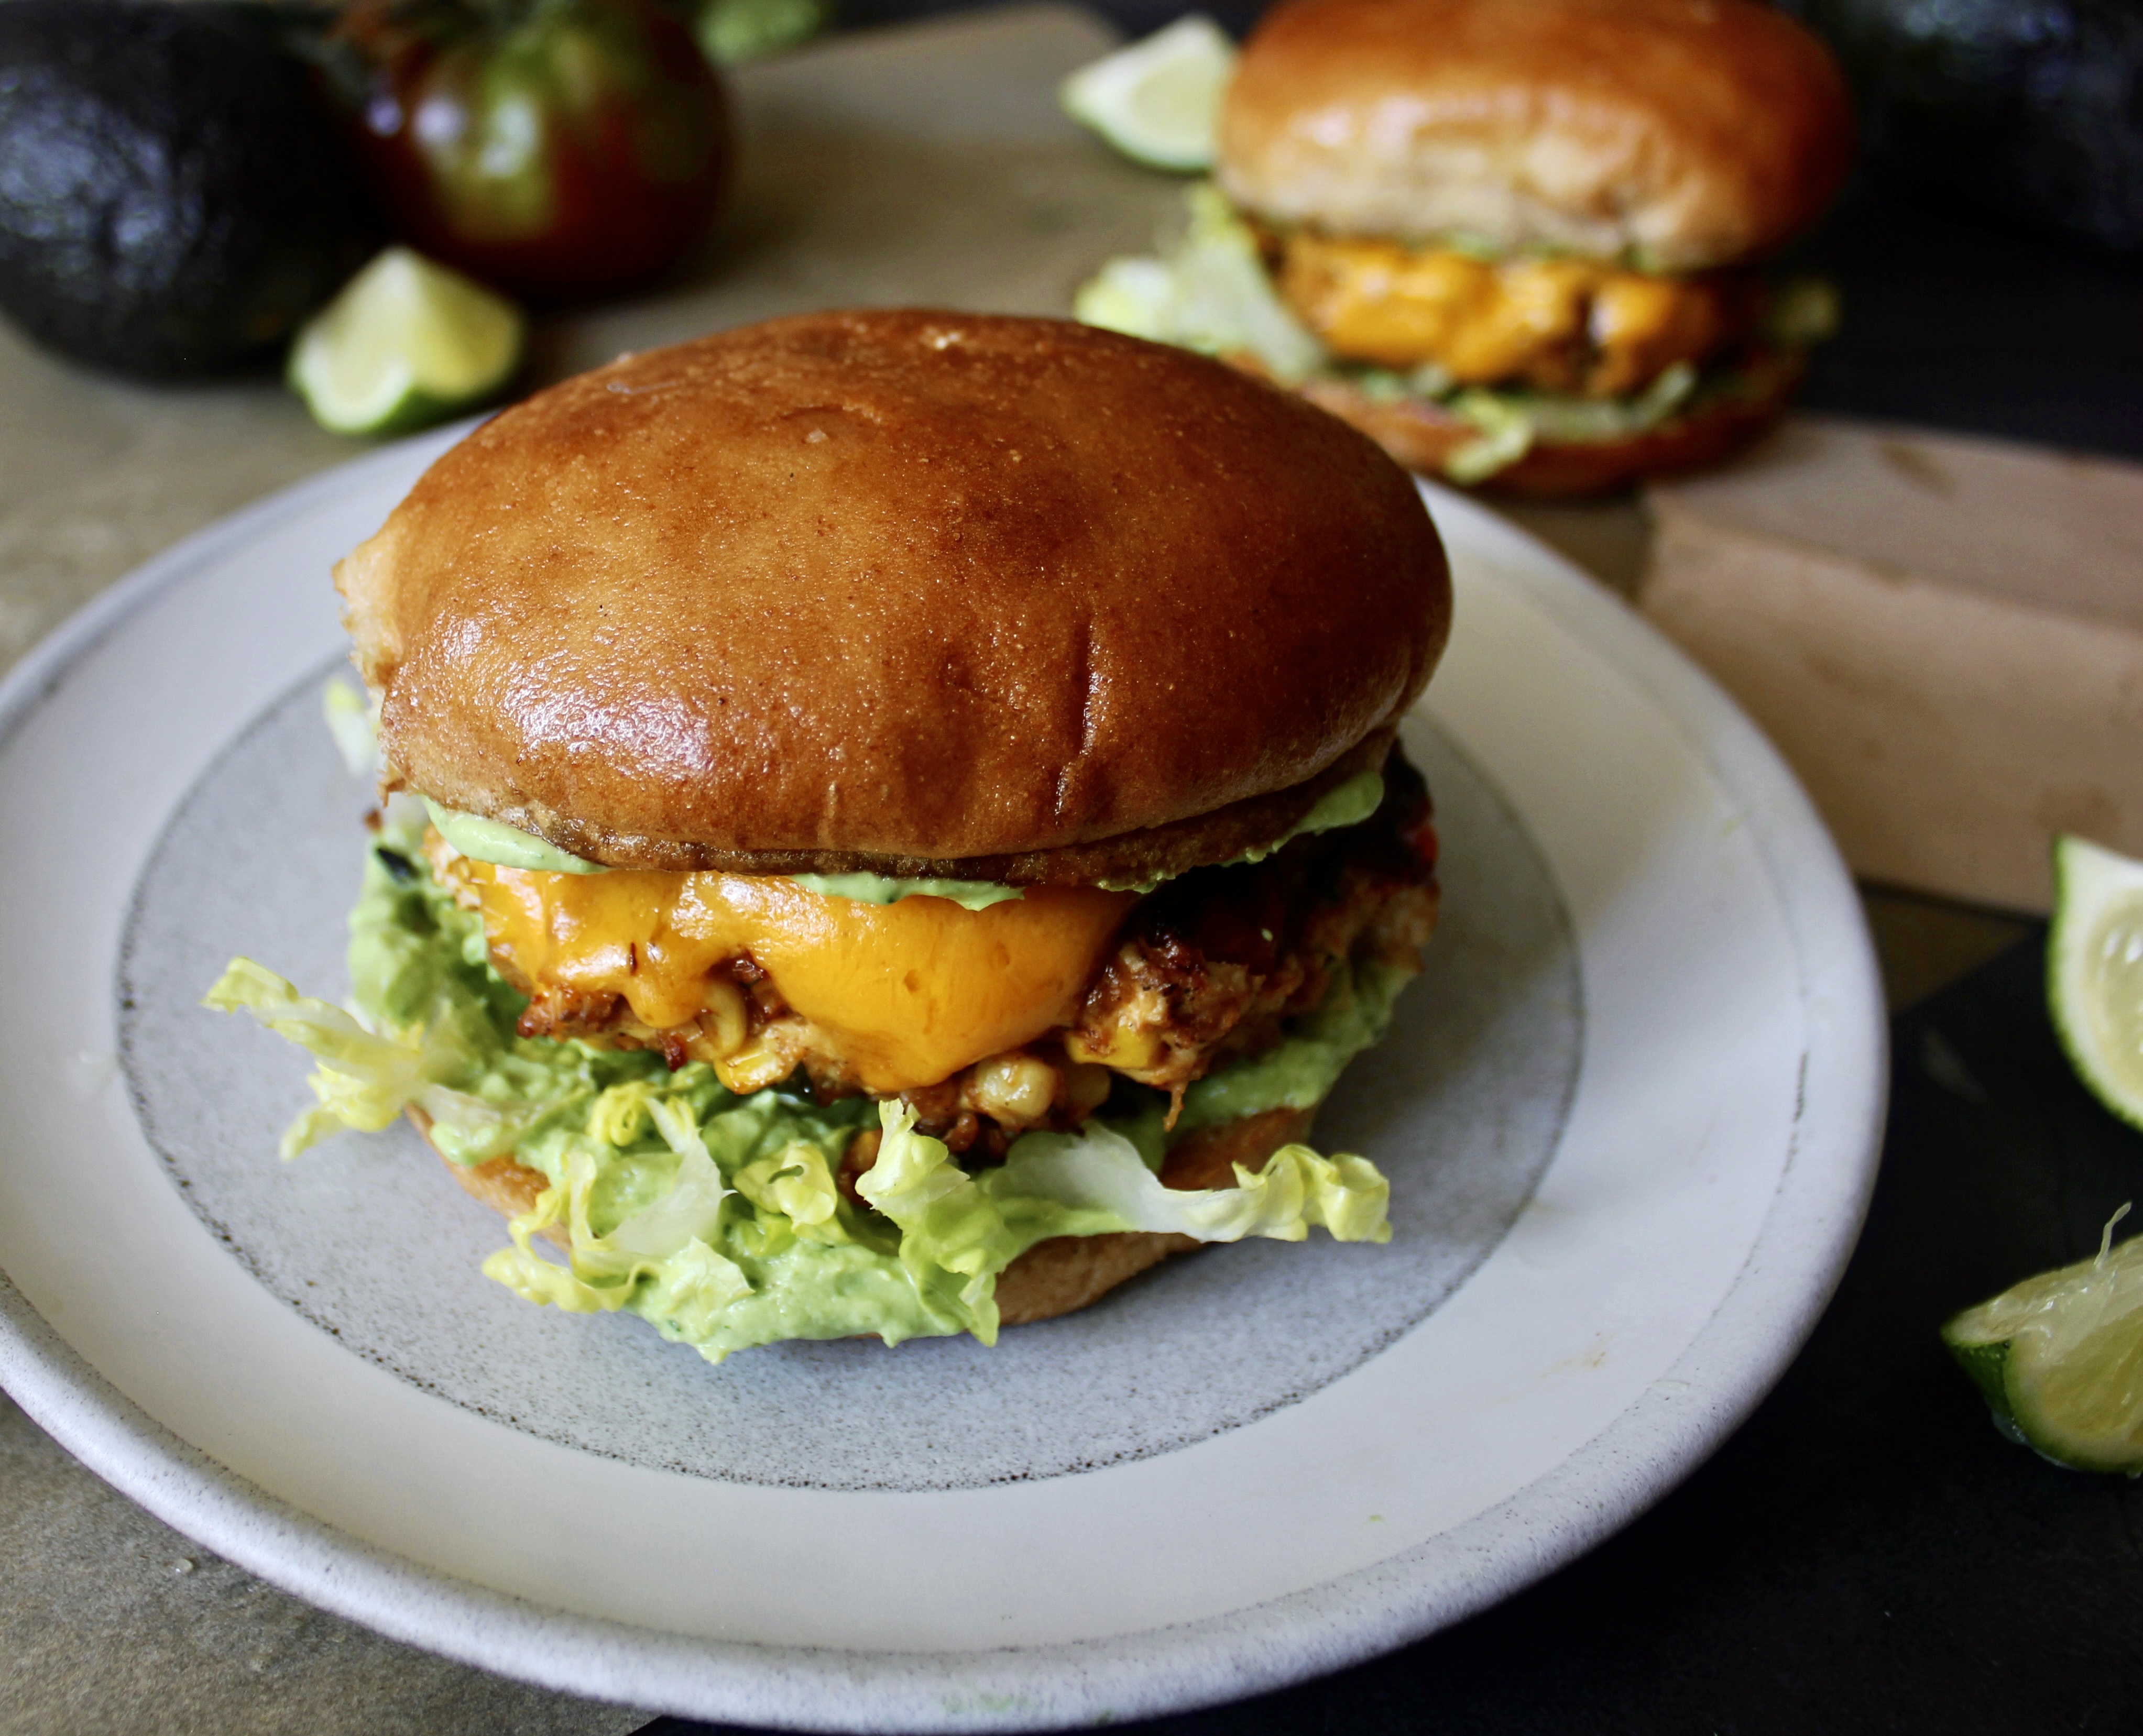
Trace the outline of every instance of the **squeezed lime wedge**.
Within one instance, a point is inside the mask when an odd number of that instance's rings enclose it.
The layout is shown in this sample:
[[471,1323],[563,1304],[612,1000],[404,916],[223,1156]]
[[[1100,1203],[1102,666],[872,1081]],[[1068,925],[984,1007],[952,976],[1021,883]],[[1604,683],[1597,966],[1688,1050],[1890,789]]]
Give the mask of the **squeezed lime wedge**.
[[1060,88],[1060,100],[1066,111],[1129,156],[1151,166],[1185,172],[1209,168],[1214,162],[1221,102],[1237,53],[1229,37],[1209,17],[1190,13],[1154,35],[1070,74]]
[[501,393],[519,364],[525,340],[526,319],[513,304],[468,278],[399,245],[380,253],[302,329],[290,354],[287,378],[322,426],[343,435],[382,435],[409,431],[478,407]]
[[2048,942],[2047,987],[2050,1015],[2079,1077],[2110,1110],[2132,1125],[2143,1129],[2143,863],[2077,838],[2062,835],[2054,843],[2055,912]]
[[2099,1253],[2092,1258],[2028,1279],[1989,1301],[1957,1315],[1943,1329],[1943,1341],[1985,1395],[2002,1431],[2059,1464],[2078,1469],[2143,1473],[2143,1236],[2112,1247],[2111,1230],[2126,1209],[2108,1224]]

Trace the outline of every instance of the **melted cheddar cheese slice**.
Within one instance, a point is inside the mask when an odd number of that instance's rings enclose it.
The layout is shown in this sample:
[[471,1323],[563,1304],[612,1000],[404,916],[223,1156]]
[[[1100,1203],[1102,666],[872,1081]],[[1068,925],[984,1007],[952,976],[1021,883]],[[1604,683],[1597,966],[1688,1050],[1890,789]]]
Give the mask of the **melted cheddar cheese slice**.
[[786,878],[702,873],[620,871],[583,876],[516,869],[456,858],[453,878],[477,895],[494,957],[510,976],[537,989],[621,996],[639,1022],[659,1031],[684,1026],[736,995],[727,965],[748,953],[795,1011],[815,1025],[868,1091],[884,1095],[936,1083],[972,1063],[1032,1041],[1067,1021],[1136,896],[1081,888],[1030,889],[1023,898],[971,911],[945,899],[923,895],[877,906],[814,893]]
[[1335,354],[1402,369],[1434,362],[1461,383],[1484,384],[1520,379],[1546,389],[1616,397],[1636,390],[1675,361],[1700,361],[1730,334],[1729,295],[1716,280],[1646,275],[1581,259],[1540,259],[1486,261],[1443,249],[1409,250],[1388,242],[1331,240],[1298,234],[1288,239],[1279,282],[1284,295]]

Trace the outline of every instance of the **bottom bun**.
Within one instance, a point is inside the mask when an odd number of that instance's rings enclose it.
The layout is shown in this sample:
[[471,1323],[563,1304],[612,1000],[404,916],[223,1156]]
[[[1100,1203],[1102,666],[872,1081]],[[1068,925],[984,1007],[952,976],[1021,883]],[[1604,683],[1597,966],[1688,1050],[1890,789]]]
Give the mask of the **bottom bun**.
[[[1081,1309],[1124,1282],[1171,1256],[1208,1245],[1183,1234],[1131,1231],[1091,1236],[1054,1238],[1038,1243],[1012,1263],[997,1280],[996,1296],[1002,1326],[1032,1323]],[[1307,1135],[1314,1110],[1279,1108],[1192,1134],[1169,1151],[1160,1177],[1168,1188],[1189,1190],[1232,1185],[1236,1164],[1255,1174],[1274,1151]],[[469,1194],[509,1218],[530,1212],[550,1183],[544,1175],[508,1155],[466,1166],[446,1160],[448,1170]],[[413,1105],[406,1113],[429,1142],[431,1117]],[[542,1233],[562,1247],[567,1244],[566,1227],[556,1224]]]
[[[1746,359],[1738,371],[1737,388],[1647,430],[1600,442],[1538,439],[1524,455],[1475,486],[1485,491],[1550,497],[1603,492],[1649,476],[1690,470],[1720,461],[1752,442],[1779,418],[1806,366],[1799,354],[1763,352]],[[1398,462],[1418,472],[1446,481],[1444,466],[1453,453],[1480,436],[1477,426],[1429,398],[1375,399],[1348,380],[1313,378],[1298,388],[1302,395],[1368,434]]]

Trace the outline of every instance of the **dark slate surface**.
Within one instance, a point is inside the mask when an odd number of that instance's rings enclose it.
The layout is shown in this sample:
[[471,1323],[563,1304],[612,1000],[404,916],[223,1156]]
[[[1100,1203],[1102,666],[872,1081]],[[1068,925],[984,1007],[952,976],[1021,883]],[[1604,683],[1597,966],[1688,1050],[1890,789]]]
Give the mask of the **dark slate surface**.
[[[2005,1736],[2029,1732],[2136,1730],[2143,1714],[2143,1483],[2064,1471],[2003,1441],[1935,1336],[1945,1316],[2035,1271],[2082,1257],[2119,1204],[2143,1198],[2143,1138],[2101,1110],[2074,1080],[2055,1043],[2042,1000],[2041,938],[2036,936],[1894,1023],[1895,1075],[1883,1172],[1862,1244],[1813,1339],[1774,1394],[1712,1461],[1637,1525],[1552,1579],[1458,1629],[1344,1674],[1240,1704],[1121,1729],[1160,1736],[1439,1730],[1517,1736],[1671,1732],[1789,1736],[1834,1730]],[[663,1719],[643,1736],[695,1736],[720,1728]]]
[[1841,289],[1844,322],[1836,340],[1817,350],[1799,400],[1810,408],[2143,458],[2143,262],[1856,189],[1804,249],[1807,260]]

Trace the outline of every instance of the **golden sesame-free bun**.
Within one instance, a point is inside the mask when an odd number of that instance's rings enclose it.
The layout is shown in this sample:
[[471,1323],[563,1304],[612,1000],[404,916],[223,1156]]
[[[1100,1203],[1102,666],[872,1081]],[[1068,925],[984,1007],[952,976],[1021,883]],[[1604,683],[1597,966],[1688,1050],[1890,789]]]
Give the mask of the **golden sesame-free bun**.
[[1290,0],[1267,13],[1245,44],[1223,110],[1218,178],[1237,205],[1274,223],[1307,225],[1332,235],[1424,240],[1462,236],[1502,250],[1542,247],[1603,258],[1632,256],[1656,270],[1690,270],[1741,262],[1770,252],[1810,225],[1838,192],[1851,161],[1853,131],[1846,86],[1828,50],[1798,23],[1757,0]]
[[[1074,1311],[1170,1256],[1205,1246],[1185,1234],[1133,1231],[1045,1239],[1015,1260],[998,1278],[995,1293],[1002,1325],[1032,1323]],[[1314,1111],[1282,1108],[1243,1118],[1193,1134],[1170,1150],[1161,1172],[1162,1182],[1173,1189],[1192,1189],[1234,1185],[1235,1164],[1255,1175],[1280,1147],[1305,1138]],[[550,1184],[546,1175],[507,1155],[467,1167],[448,1160],[448,1170],[468,1194],[511,1219],[531,1211]],[[428,1140],[431,1121],[423,1111],[412,1106],[408,1116]],[[544,1233],[566,1246],[562,1225]]]
[[765,873],[854,870],[1043,883],[1223,859],[1284,832],[1333,784],[1382,758],[1392,725],[1425,684],[1448,632],[1449,591],[1443,548],[1411,481],[1372,441],[1292,395],[1190,353],[1058,321],[890,310],[789,318],[631,357],[545,391],[487,423],[436,462],[378,533],[337,568],[359,669],[377,695],[389,783],[537,834],[578,855],[616,866]]
[[[1705,398],[1695,406],[1651,428],[1605,440],[1538,440],[1517,460],[1497,471],[1478,486],[1488,492],[1545,497],[1596,493],[1625,487],[1641,477],[1672,473],[1715,464],[1754,442],[1779,418],[1805,367],[1794,353],[1770,352],[1745,358],[1732,380],[1733,389]],[[1299,388],[1305,396],[1376,439],[1398,462],[1428,475],[1439,475],[1453,454],[1479,437],[1480,428],[1432,399],[1374,398],[1342,377],[1311,379]]]

